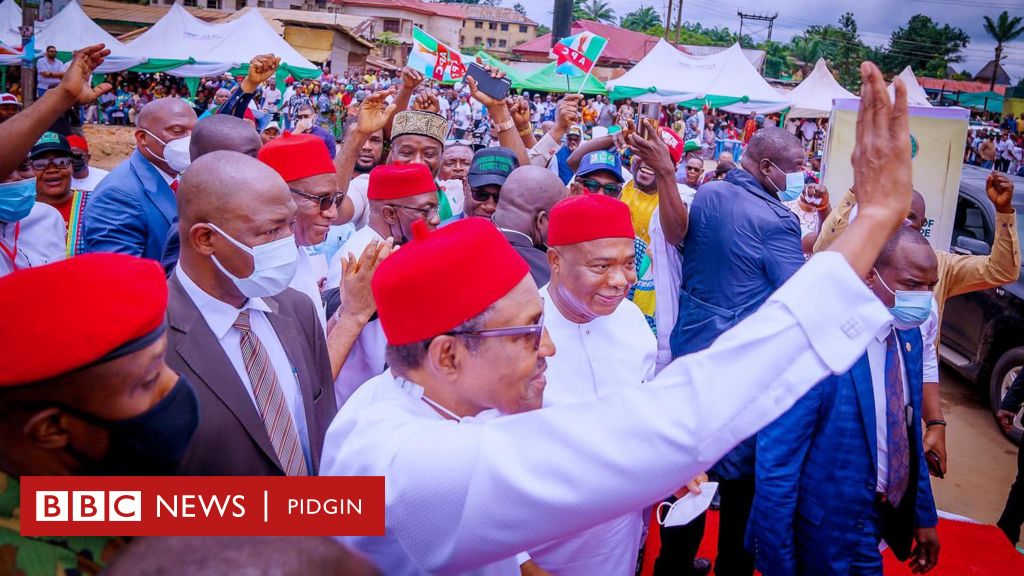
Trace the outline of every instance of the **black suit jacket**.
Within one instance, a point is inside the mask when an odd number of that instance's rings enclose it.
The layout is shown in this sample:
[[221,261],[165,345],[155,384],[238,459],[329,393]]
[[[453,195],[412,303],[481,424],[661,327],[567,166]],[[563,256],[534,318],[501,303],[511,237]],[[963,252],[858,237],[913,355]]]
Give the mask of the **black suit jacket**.
[[[200,417],[199,426],[178,468],[180,475],[280,475],[284,474],[258,411],[222,347],[174,273],[169,279],[167,364],[173,369],[187,378],[198,396]],[[267,316],[296,372],[304,404],[313,468],[310,474],[317,473],[325,433],[336,412],[336,404],[326,341],[312,304],[306,296],[291,289],[275,297],[264,299],[272,310]]]
[[527,237],[522,234],[505,229],[499,228],[499,229],[512,246],[527,263],[530,269],[530,273],[539,288],[549,283],[551,273],[546,251],[537,248],[531,243]]

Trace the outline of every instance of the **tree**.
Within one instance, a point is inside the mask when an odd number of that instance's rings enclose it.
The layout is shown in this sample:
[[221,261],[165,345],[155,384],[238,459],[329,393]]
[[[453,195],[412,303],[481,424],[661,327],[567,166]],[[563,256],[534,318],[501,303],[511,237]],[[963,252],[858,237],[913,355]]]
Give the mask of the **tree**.
[[643,6],[642,7],[628,14],[620,20],[620,26],[626,29],[643,32],[661,24],[661,17],[651,6]]
[[551,33],[551,29],[547,26],[543,24],[538,24],[537,29],[537,34],[538,36],[542,36]]
[[970,37],[960,28],[952,27],[947,24],[941,26],[926,15],[918,14],[911,17],[906,26],[898,28],[891,35],[887,52],[880,63],[884,72],[897,73],[909,65],[920,75],[941,78],[945,78],[950,64],[962,62],[964,58],[961,52],[970,41]]
[[839,25],[815,25],[807,28],[802,37],[820,42],[823,56],[836,73],[838,82],[853,92],[858,92],[860,85],[860,73],[859,68],[867,53],[867,48],[861,40],[853,14],[848,12],[838,19]]
[[764,63],[763,76],[778,79],[784,76],[789,76],[792,68],[792,60],[787,46],[777,42],[764,42],[758,48],[764,50],[766,54]]
[[388,59],[392,59],[394,56],[394,48],[401,45],[401,44],[396,34],[391,32],[383,32],[376,36],[375,43],[383,58]]
[[990,90],[994,89],[996,76],[996,72],[1002,60],[1003,44],[1011,41],[1021,36],[1024,32],[1024,26],[1021,15],[1010,18],[1007,11],[1003,11],[994,22],[989,16],[984,16],[984,29],[996,42],[994,64],[992,78],[990,82]]
[[524,6],[520,3],[516,2],[513,7],[514,10],[521,15],[525,17],[527,16],[526,10]]
[[803,77],[805,77],[812,71],[816,61],[824,55],[823,44],[820,38],[803,36],[796,36],[790,42],[789,49],[792,60]]
[[589,0],[585,2],[579,0],[575,1],[573,13],[573,19],[578,20],[582,19],[611,24],[615,24],[615,18],[614,11],[610,6],[608,2],[604,0]]

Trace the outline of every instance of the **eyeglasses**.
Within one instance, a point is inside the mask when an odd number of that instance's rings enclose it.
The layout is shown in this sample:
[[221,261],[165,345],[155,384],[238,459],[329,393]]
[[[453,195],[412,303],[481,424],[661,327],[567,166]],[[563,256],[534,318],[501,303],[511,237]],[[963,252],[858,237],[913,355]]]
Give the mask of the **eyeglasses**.
[[538,351],[542,340],[544,328],[544,314],[542,312],[537,324],[519,326],[477,330],[468,330],[447,332],[446,335],[481,337],[511,337],[531,334],[534,336],[533,347],[533,351]]
[[417,207],[401,204],[389,204],[390,206],[398,208],[403,208],[414,211],[418,213],[423,214],[425,218],[429,220],[432,216],[439,215],[439,205],[432,205],[426,208]]
[[603,184],[598,181],[590,179],[579,179],[577,180],[588,192],[597,193],[602,191],[606,195],[614,198],[618,198],[621,196],[622,186],[621,184]]
[[324,212],[329,210],[332,205],[340,205],[344,197],[345,193],[340,191],[324,196],[308,194],[304,192],[291,188],[288,189],[295,194],[318,204],[319,211]]
[[497,204],[500,196],[500,192],[489,193],[482,188],[471,188],[471,195],[474,201],[482,203],[487,201],[493,198],[494,203]]
[[51,165],[55,166],[58,169],[65,169],[70,167],[72,163],[71,157],[56,157],[54,158],[31,160],[29,164],[35,172],[41,172],[47,169]]

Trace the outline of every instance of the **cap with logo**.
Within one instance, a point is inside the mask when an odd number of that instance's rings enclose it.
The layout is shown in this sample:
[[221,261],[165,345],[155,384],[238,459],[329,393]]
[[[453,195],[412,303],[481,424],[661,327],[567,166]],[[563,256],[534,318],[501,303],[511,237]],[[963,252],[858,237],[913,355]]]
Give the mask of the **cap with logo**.
[[473,188],[478,188],[489,185],[503,185],[509,174],[519,166],[518,158],[512,150],[504,147],[490,147],[478,150],[474,155],[467,177],[469,185]]
[[582,138],[583,134],[583,131],[581,127],[577,125],[573,125],[569,127],[566,136],[574,136]]
[[588,153],[584,156],[576,173],[577,178],[601,171],[607,171],[616,177],[620,183],[625,181],[622,175],[621,160],[619,156],[616,152],[602,150]]
[[29,154],[30,158],[35,158],[45,153],[54,151],[64,153],[69,156],[71,155],[71,149],[66,137],[55,132],[50,131],[43,134],[32,147]]

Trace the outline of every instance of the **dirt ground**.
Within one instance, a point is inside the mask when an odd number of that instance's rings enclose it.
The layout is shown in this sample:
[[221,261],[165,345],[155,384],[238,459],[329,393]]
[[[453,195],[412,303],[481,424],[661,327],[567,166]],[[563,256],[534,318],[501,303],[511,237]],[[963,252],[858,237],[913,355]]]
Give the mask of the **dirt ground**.
[[110,170],[130,155],[134,148],[133,127],[109,126],[94,124],[88,124],[83,127],[86,138],[89,144],[91,157],[91,164],[100,168]]

